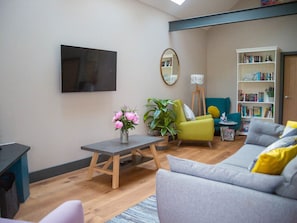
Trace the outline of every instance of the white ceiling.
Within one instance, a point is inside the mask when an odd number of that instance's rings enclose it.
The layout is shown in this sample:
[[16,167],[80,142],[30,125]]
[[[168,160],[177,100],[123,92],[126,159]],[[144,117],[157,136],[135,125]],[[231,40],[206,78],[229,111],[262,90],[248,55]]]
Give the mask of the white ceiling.
[[176,4],[169,0],[137,0],[143,3],[151,6],[159,10],[167,13],[179,19],[183,19],[188,18],[202,16],[212,14],[229,11],[234,7],[239,0],[187,0],[180,6]]

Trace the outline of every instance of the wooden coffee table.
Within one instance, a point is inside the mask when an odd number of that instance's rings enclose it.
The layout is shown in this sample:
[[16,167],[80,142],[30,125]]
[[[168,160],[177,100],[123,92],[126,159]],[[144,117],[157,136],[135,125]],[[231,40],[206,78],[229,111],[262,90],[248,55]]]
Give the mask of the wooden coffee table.
[[[129,156],[139,154],[144,157],[148,157],[153,158],[157,169],[160,168],[160,161],[159,161],[155,146],[155,143],[162,141],[163,139],[159,137],[148,136],[144,135],[133,135],[129,137],[129,143],[125,144],[121,144],[119,138],[104,141],[84,146],[81,147],[81,149],[93,152],[92,158],[90,164],[88,174],[88,178],[92,179],[94,171],[110,175],[112,176],[112,188],[115,189],[119,187],[119,175],[120,159]],[[97,163],[100,154],[107,155],[111,157],[105,162]],[[150,149],[152,156],[145,155],[140,149],[146,147],[147,145]],[[108,168],[112,165],[112,169]]]

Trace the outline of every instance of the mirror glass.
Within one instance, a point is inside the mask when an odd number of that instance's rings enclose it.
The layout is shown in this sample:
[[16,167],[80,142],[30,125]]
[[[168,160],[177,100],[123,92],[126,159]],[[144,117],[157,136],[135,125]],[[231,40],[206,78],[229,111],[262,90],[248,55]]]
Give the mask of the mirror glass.
[[177,82],[179,75],[180,71],[180,67],[179,60],[177,54],[173,49],[169,48],[165,50],[164,51],[161,57],[160,64],[160,70],[162,78],[165,83],[170,86],[175,84]]

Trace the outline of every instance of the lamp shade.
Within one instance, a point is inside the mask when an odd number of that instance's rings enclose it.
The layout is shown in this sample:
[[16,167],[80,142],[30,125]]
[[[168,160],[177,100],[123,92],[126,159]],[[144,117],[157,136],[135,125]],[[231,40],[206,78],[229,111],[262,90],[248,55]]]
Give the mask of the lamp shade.
[[202,85],[204,84],[204,74],[191,74],[191,84],[195,84]]

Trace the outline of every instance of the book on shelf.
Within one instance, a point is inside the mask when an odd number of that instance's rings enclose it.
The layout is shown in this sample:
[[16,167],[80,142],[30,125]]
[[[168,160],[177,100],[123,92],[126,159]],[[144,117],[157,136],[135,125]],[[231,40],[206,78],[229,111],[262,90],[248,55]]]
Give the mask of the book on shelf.
[[245,96],[244,100],[246,101],[257,102],[258,100],[258,95],[255,93],[248,93],[250,94],[245,94]]
[[238,112],[240,112],[242,117],[248,117],[252,116],[253,113],[252,108],[249,107],[245,105],[239,104],[238,107]]
[[253,106],[253,116],[256,117],[262,117],[262,107],[258,106]]
[[266,107],[265,109],[264,116],[266,118],[273,118],[273,108],[274,108],[272,104],[270,107]]

